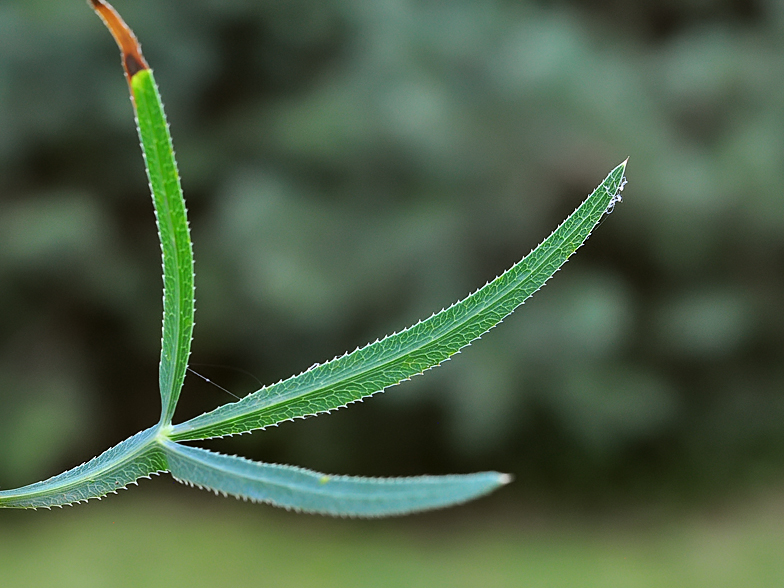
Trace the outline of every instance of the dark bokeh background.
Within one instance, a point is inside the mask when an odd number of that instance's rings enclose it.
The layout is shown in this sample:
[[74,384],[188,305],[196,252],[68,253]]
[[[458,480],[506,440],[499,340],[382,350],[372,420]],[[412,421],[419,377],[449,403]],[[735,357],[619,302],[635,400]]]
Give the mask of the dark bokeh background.
[[[784,197],[784,106],[784,9],[775,0],[581,1],[145,0],[116,0],[116,6],[139,35],[166,102],[191,217],[197,267],[197,321],[192,360],[199,372],[240,395],[384,335],[449,304],[503,271],[547,235],[615,165],[630,155],[625,200],[548,286],[501,326],[446,366],[370,400],[334,414],[210,445],[222,451],[334,472],[367,475],[404,475],[496,469],[515,473],[516,481],[499,500],[552,506],[664,501],[683,504],[779,481],[784,477]],[[157,367],[160,338],[160,261],[152,210],[117,49],[98,18],[79,0],[1,0],[0,13],[0,488],[31,482],[79,463],[158,419]],[[176,419],[181,420],[233,399],[189,375]]]

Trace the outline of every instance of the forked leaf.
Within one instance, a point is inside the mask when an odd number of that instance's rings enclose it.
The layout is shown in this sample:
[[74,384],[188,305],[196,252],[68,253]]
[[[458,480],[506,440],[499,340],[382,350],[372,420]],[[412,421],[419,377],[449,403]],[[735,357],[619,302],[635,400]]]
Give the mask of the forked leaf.
[[15,508],[50,508],[54,506],[63,506],[98,498],[125,488],[129,484],[135,483],[140,478],[166,471],[167,467],[164,453],[156,438],[158,428],[154,427],[134,435],[89,461],[83,464],[49,479],[12,490],[0,491],[0,507]]
[[334,515],[372,517],[394,515],[447,506],[476,498],[510,481],[508,475],[491,472],[463,475],[384,479],[324,475],[296,467],[259,463],[182,445],[174,441],[206,438],[246,432],[285,420],[333,410],[392,386],[439,364],[497,324],[545,283],[586,239],[605,213],[620,199],[626,162],[621,163],[557,230],[518,264],[467,298],[404,331],[254,393],[236,403],[224,406],[173,428],[170,424],[186,371],[194,320],[193,256],[185,209],[170,136],[157,87],[133,33],[104,0],[89,0],[114,35],[121,50],[133,101],[157,218],[164,268],[164,318],[160,369],[161,417],[158,424],[128,439],[86,463],[47,480],[13,490],[0,491],[0,507],[30,508],[60,506],[102,497],[150,475],[168,470],[180,481],[238,497],[303,511]]
[[164,288],[163,306],[162,348],[159,369],[159,385],[162,403],[160,422],[167,425],[171,421],[184,380],[190,351],[194,321],[194,276],[192,247],[182,191],[171,139],[161,99],[152,73],[141,52],[141,48],[134,34],[112,7],[101,0],[91,0],[91,4],[112,33],[122,53],[122,60],[133,101],[138,130],[154,205],[162,251]]
[[219,454],[202,449],[165,441],[163,445],[172,476],[179,481],[223,494],[298,511],[336,516],[375,517],[400,515],[459,504],[486,494],[509,482],[510,476],[494,472],[484,472],[464,475],[426,476],[403,478],[369,478],[327,475],[297,467],[256,462],[239,457]]
[[602,217],[617,201],[624,184],[625,161],[612,171],[593,193],[544,241],[526,257],[504,273],[461,301],[410,328],[249,395],[237,402],[225,405],[173,427],[170,438],[177,441],[202,439],[242,433],[292,419],[334,410],[390,387],[438,365],[498,324],[544,284],[568,259],[585,240]]

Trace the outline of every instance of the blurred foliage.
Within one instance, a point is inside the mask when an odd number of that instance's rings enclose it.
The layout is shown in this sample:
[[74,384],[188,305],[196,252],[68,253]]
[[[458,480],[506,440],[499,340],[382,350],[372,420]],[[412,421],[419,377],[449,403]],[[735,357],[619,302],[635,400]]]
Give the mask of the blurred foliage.
[[[606,500],[626,495],[688,497],[784,475],[784,197],[784,106],[784,9],[774,0],[604,1],[568,0],[512,1],[208,0],[115,2],[138,36],[162,86],[191,214],[197,269],[197,320],[193,359],[195,369],[240,395],[259,388],[255,379],[271,382],[426,317],[497,275],[542,240],[618,162],[631,155],[625,201],[551,284],[503,326],[444,367],[349,411],[213,445],[261,459],[293,461],[316,469],[357,474],[411,474],[495,468],[516,473],[518,493]],[[69,467],[155,421],[158,415],[157,368],[160,337],[160,262],[147,186],[116,48],[89,8],[74,0],[6,0],[0,4],[0,442],[0,487],[24,483]],[[189,377],[176,421],[229,400],[225,393]]]

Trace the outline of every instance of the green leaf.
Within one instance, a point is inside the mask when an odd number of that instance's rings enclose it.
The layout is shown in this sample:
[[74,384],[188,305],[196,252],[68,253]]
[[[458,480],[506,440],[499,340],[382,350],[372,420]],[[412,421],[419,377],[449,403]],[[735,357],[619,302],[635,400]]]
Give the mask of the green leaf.
[[201,449],[164,441],[163,446],[172,475],[181,482],[256,502],[263,502],[293,510],[337,516],[375,517],[400,515],[462,503],[488,493],[510,481],[510,476],[494,472],[485,472],[465,475],[429,476],[390,479],[332,476],[296,467],[255,462],[239,457],[222,455]]
[[139,479],[168,470],[165,455],[157,440],[158,426],[141,432],[113,447],[86,463],[46,480],[12,490],[0,491],[0,507],[13,508],[50,508],[54,506],[63,506],[98,498],[125,488]]
[[383,479],[330,476],[295,467],[259,463],[177,444],[175,440],[197,439],[240,433],[286,420],[336,409],[435,367],[493,327],[543,285],[583,243],[604,214],[611,212],[625,183],[623,161],[552,235],[514,267],[465,299],[406,330],[260,391],[175,427],[170,424],[185,376],[194,322],[194,284],[193,257],[185,207],[171,141],[159,93],[134,34],[105,0],[91,0],[92,5],[113,33],[121,50],[137,116],[137,122],[152,192],[162,250],[164,273],[164,319],[159,379],[162,404],[160,423],[126,440],[87,463],[49,479],[14,490],[0,491],[0,507],[31,508],[61,506],[104,496],[152,474],[170,470],[176,479],[221,493],[298,510],[335,515],[375,517],[402,514],[457,504],[487,493],[509,481],[509,476],[492,471],[467,475]]
[[155,208],[158,230],[162,249],[164,290],[162,347],[159,371],[159,385],[162,402],[161,423],[170,423],[183,385],[191,344],[194,321],[194,276],[192,247],[184,202],[171,139],[162,104],[151,70],[145,69],[134,74],[130,82],[137,114],[137,123]]
[[169,438],[178,441],[202,439],[242,433],[292,419],[327,412],[364,398],[410,378],[438,365],[496,325],[542,286],[568,259],[587,238],[600,220],[620,199],[626,165],[625,161],[612,171],[593,193],[543,242],[526,257],[506,272],[458,303],[403,331],[249,395],[238,402],[228,404],[173,427]]

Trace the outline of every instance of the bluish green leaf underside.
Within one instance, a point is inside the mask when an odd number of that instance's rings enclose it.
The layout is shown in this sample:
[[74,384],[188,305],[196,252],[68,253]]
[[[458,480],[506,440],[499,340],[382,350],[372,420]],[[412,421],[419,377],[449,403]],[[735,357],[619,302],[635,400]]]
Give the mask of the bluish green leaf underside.
[[503,274],[458,303],[405,330],[271,386],[263,388],[237,402],[225,405],[174,427],[169,437],[176,441],[203,439],[243,433],[295,418],[322,413],[344,406],[399,383],[439,364],[495,326],[543,285],[567,260],[586,239],[608,209],[615,202],[624,182],[625,161],[613,170],[592,194],[543,242],[526,257]]
[[107,495],[123,488],[141,478],[167,470],[164,452],[155,439],[157,431],[155,427],[141,432],[129,438],[86,463],[49,479],[13,490],[0,491],[0,507],[15,508],[45,508],[68,505]]
[[253,462],[240,457],[224,455],[165,441],[163,445],[172,475],[179,481],[251,501],[262,502],[298,511],[338,516],[375,517],[400,515],[462,503],[488,493],[509,481],[509,476],[495,472],[484,472],[466,475],[428,476],[384,479],[327,475],[292,466]]
[[296,467],[254,462],[243,458],[218,454],[202,449],[184,446],[168,440],[159,427],[153,427],[126,440],[90,461],[50,479],[13,490],[0,491],[0,508],[49,508],[75,504],[114,493],[141,478],[168,471],[179,481],[239,498],[304,512],[338,516],[376,517],[399,515],[462,503],[488,493],[511,480],[509,476],[495,472],[484,472],[475,474],[384,479],[326,475]]
[[167,424],[171,421],[185,377],[194,323],[194,276],[192,248],[184,202],[171,139],[161,100],[151,70],[143,70],[132,76],[131,85],[137,116],[137,123],[153,199],[162,251],[164,280],[162,346],[159,373],[159,384],[162,403],[161,422]]

